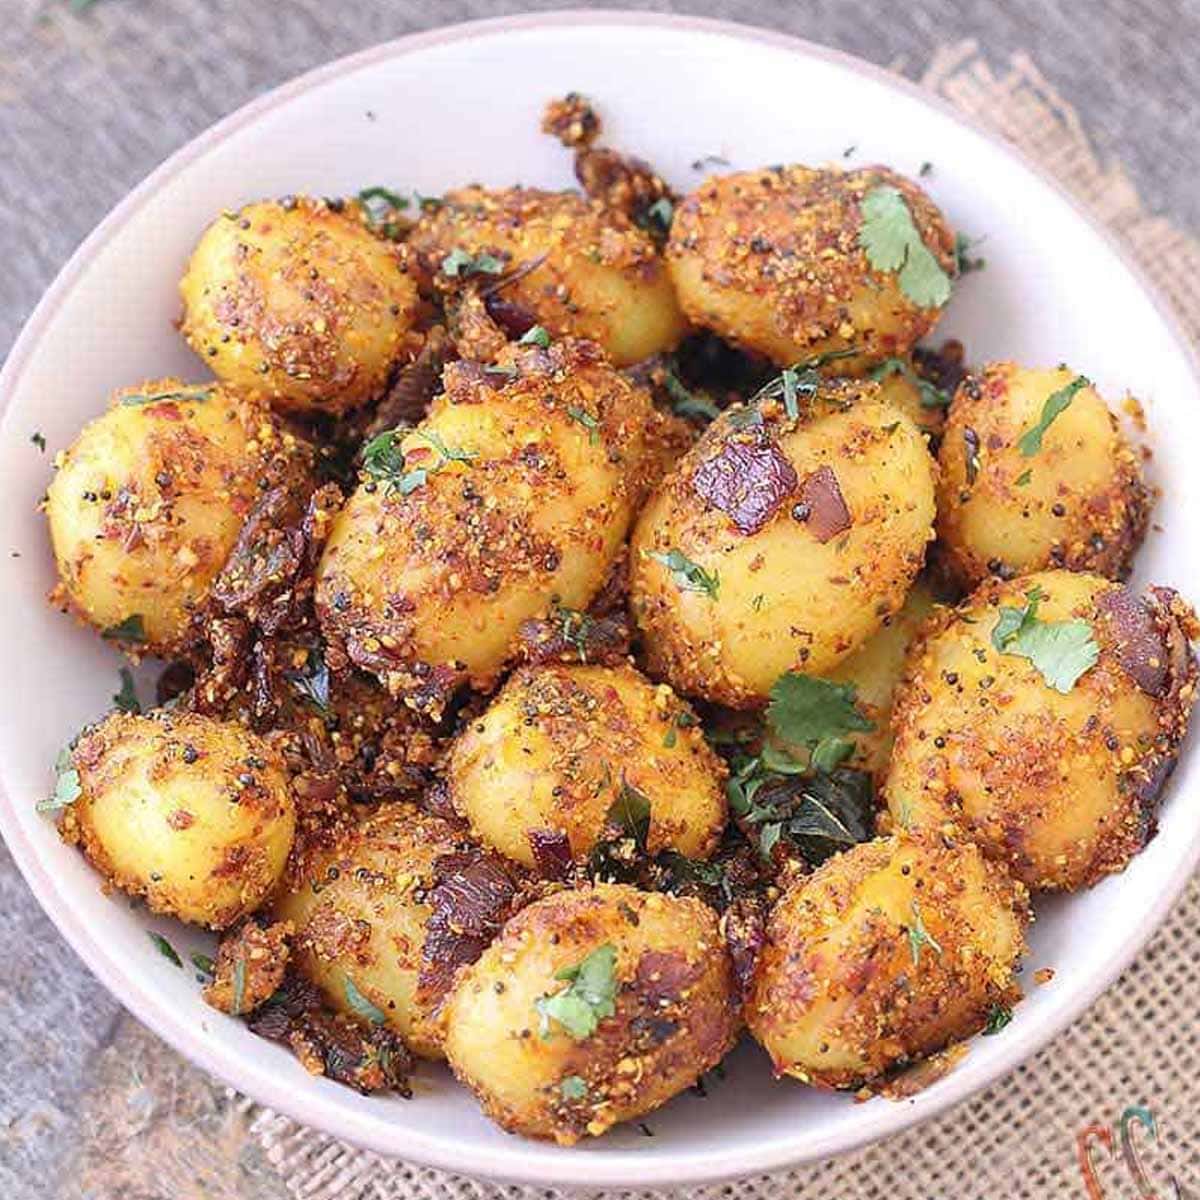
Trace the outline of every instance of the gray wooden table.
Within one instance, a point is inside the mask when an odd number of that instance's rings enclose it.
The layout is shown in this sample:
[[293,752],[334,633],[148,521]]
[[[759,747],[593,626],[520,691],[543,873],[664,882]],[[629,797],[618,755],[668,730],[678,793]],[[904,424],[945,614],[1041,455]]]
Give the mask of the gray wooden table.
[[[410,31],[504,12],[562,7],[539,0],[269,0],[96,0],[76,13],[68,0],[0,0],[0,355],[6,351],[53,274],[103,214],[164,157],[216,119],[267,88],[323,61]],[[248,1134],[241,1110],[218,1084],[184,1062],[134,1022],[86,971],[40,911],[0,844],[0,1192],[6,1200],[272,1200],[286,1193]],[[1200,130],[1195,119],[1200,86],[1200,8],[1199,0],[908,0],[903,6],[883,0],[694,0],[682,5],[627,1],[627,7],[704,13],[788,31],[918,75],[938,46],[974,36],[998,64],[1016,50],[1028,50],[1052,84],[1076,107],[1101,156],[1121,159],[1150,207],[1193,229],[1200,228]]]

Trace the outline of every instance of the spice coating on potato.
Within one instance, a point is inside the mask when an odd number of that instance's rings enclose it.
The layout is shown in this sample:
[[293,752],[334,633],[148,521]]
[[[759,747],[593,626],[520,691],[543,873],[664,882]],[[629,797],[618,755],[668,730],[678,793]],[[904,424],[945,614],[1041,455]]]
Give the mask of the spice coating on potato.
[[849,764],[871,772],[879,778],[887,770],[892,746],[891,715],[894,695],[902,676],[908,650],[934,605],[933,595],[923,581],[917,581],[899,612],[885,619],[880,629],[857,651],[828,673],[827,679],[854,685],[857,706],[862,714],[875,725],[873,730],[846,735],[855,747]]
[[511,655],[521,622],[546,613],[554,603],[582,611],[601,586],[629,528],[640,471],[650,399],[614,372],[591,342],[558,341],[549,348],[512,347],[494,367],[460,361],[446,368],[444,389],[417,430],[398,439],[394,470],[361,484],[336,520],[317,572],[316,603],[326,636],[344,645],[350,658],[412,704],[437,710],[447,689],[464,676],[476,688],[490,687]]
[[160,710],[144,716],[115,713],[82,734],[72,753],[72,765],[79,775],[80,795],[62,814],[61,836],[79,847],[107,882],[131,894],[144,897],[152,910],[215,929],[224,929],[260,906],[281,878],[294,835],[295,813],[282,758],[266,741],[236,725],[181,711]]
[[[646,1114],[687,1087],[722,1058],[734,1043],[739,1023],[732,970],[714,912],[696,900],[646,893],[623,884],[556,893],[523,909],[461,979],[447,1006],[446,1055],[457,1076],[475,1092],[486,1112],[506,1130],[571,1145],[585,1135],[599,1136],[614,1124]],[[538,1008],[554,996],[572,990],[566,976],[591,957],[600,1001],[580,1010],[573,1030]]]
[[382,393],[393,366],[420,347],[412,328],[418,301],[417,286],[406,272],[405,258],[397,247],[372,233],[355,215],[325,201],[303,198],[250,204],[220,216],[208,227],[194,250],[180,286],[184,306],[181,331],[189,344],[221,380],[261,392],[281,411],[343,413]]
[[824,675],[862,644],[899,608],[922,563],[934,516],[934,466],[919,431],[900,411],[878,401],[873,383],[827,382],[794,420],[774,401],[730,410],[714,422],[642,509],[631,543],[631,606],[643,634],[650,673],[667,679],[680,691],[740,708],[762,705],[775,681],[789,669]]
[[193,616],[236,541],[242,522],[261,493],[262,481],[301,462],[297,439],[280,429],[265,406],[221,385],[188,385],[169,377],[117,392],[108,411],[88,424],[56,461],[57,471],[44,504],[61,583],[51,598],[100,631],[135,648],[165,655],[182,648]]
[[557,193],[524,188],[497,190],[471,187],[449,192],[438,207],[419,221],[409,241],[432,274],[443,270],[446,259],[457,251],[475,261],[482,256],[499,270],[476,275],[486,288],[499,284],[487,299],[489,310],[502,325],[527,328],[538,323],[555,336],[578,336],[596,341],[619,367],[673,348],[686,329],[666,268],[651,238],[623,213],[570,192]]
[[690,322],[714,331],[741,348],[763,354],[781,366],[829,352],[856,348],[857,354],[837,364],[839,373],[858,374],[885,357],[904,354],[935,325],[940,309],[916,305],[902,290],[897,272],[874,269],[860,243],[863,198],[880,185],[897,189],[902,194],[922,241],[948,275],[953,267],[954,235],[934,204],[917,185],[886,168],[875,166],[846,171],[792,165],[708,178],[676,207],[666,254],[680,303]]
[[351,998],[361,997],[376,1008],[414,1051],[425,1057],[442,1057],[426,1011],[418,1001],[417,991],[428,922],[433,911],[428,898],[435,882],[435,863],[441,856],[453,853],[462,842],[462,834],[441,818],[424,815],[414,805],[390,802],[347,833],[334,848],[313,860],[295,890],[278,897],[273,907],[276,918],[294,924],[292,964],[319,988],[328,1004],[337,1011],[363,1017],[361,1001],[357,1007]]
[[[988,581],[958,608],[937,610],[911,654],[893,709],[895,744],[885,789],[888,806],[898,829],[959,829],[991,855],[1004,860],[1030,888],[1074,891],[1122,869],[1153,833],[1158,797],[1173,766],[1195,696],[1195,663],[1186,641],[1195,619],[1174,593],[1158,588],[1141,600],[1122,586],[1094,576],[1053,570],[1008,582]],[[1037,589],[1039,622],[1082,620],[1090,625],[1099,656],[1064,695],[1050,686],[1031,659],[998,651],[992,640],[1002,608],[1021,609]]]
[[773,909],[745,1007],[748,1028],[771,1056],[776,1072],[822,1087],[853,1088],[877,1078],[885,1071],[978,1033],[996,1008],[1008,1008],[1021,997],[1013,972],[1025,950],[1024,931],[1029,919],[1026,890],[970,844],[934,838],[885,838],[858,844],[792,885]]
[[544,666],[517,671],[482,716],[468,724],[454,744],[447,767],[453,804],[483,841],[525,866],[541,867],[547,843],[567,838],[566,854],[577,861],[586,859],[602,833],[609,812],[628,787],[649,802],[648,853],[671,849],[691,858],[706,858],[713,850],[725,824],[724,765],[705,740],[696,717],[665,684],[656,687],[630,666]]
[[[1074,384],[1080,377],[1065,367],[1042,371],[998,361],[963,382],[954,397],[939,455],[938,525],[939,551],[952,574],[966,587],[974,587],[990,574],[1008,578],[1051,567],[1090,572],[1123,579],[1146,530],[1151,501],[1142,474],[1140,455],[1123,436],[1116,417],[1093,387]],[[1047,400],[1069,388],[1069,405],[1050,421],[1039,441],[1029,433],[1039,426]]]

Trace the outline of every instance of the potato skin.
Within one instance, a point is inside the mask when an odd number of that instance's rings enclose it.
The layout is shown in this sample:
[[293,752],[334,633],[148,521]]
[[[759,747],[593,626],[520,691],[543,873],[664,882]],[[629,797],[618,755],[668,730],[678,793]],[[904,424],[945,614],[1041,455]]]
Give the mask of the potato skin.
[[[260,482],[279,470],[300,469],[303,455],[295,437],[281,430],[264,405],[221,385],[188,385],[169,377],[116,392],[107,411],[84,427],[71,446],[56,459],[57,472],[47,492],[45,510],[61,582],[51,599],[104,633],[137,615],[145,637],[130,642],[138,649],[166,656],[183,648],[193,616],[228,557],[247,513],[261,494]],[[168,398],[150,404],[140,399],[159,394]]]
[[715,847],[725,823],[724,763],[707,744],[694,713],[665,685],[655,686],[631,666],[547,666],[522,669],[513,675],[486,711],[463,730],[451,750],[447,774],[452,801],[480,839],[526,867],[539,866],[529,835],[541,830],[566,833],[574,860],[585,861],[602,832],[607,814],[626,784],[650,800],[651,815],[646,847],[652,855],[669,848],[691,858],[706,858]]
[[[989,580],[956,609],[938,609],[912,650],[896,699],[893,718],[895,744],[884,791],[893,820],[900,829],[961,830],[1033,889],[1075,891],[1123,868],[1153,833],[1158,796],[1175,760],[1195,695],[1196,666],[1186,642],[1195,619],[1174,593],[1158,588],[1141,601],[1120,585],[1092,575],[1050,570],[1007,582]],[[1047,621],[1081,618],[1091,623],[1100,658],[1064,696],[1048,686],[1030,660],[995,650],[991,638],[1002,606],[1020,609],[1035,586],[1043,592],[1037,618]]]
[[179,286],[184,306],[181,331],[190,346],[221,380],[263,393],[278,411],[341,414],[380,394],[394,364],[417,350],[420,341],[412,329],[419,299],[400,248],[376,236],[352,213],[309,198],[256,202],[217,217],[200,238]]
[[908,650],[934,606],[934,595],[923,581],[917,580],[899,612],[885,619],[880,629],[857,651],[844,660],[826,676],[833,681],[855,685],[858,709],[876,726],[873,730],[848,735],[856,748],[848,764],[871,772],[879,778],[887,771],[893,740],[891,725],[893,697],[902,677]]
[[444,258],[457,248],[473,256],[489,254],[501,259],[510,273],[546,256],[536,268],[506,284],[500,295],[507,310],[520,313],[530,325],[539,323],[554,336],[586,337],[600,344],[615,365],[625,366],[674,347],[687,329],[664,264],[650,237],[633,223],[626,214],[570,192],[550,192],[520,187],[498,190],[470,187],[447,193],[441,205],[418,222],[408,242],[432,273],[439,271]]
[[776,1071],[823,1088],[854,1088],[869,1082],[889,1069],[980,1032],[994,1006],[1010,1006],[1022,996],[1013,972],[1025,949],[1024,932],[1029,920],[1027,892],[969,843],[937,838],[889,838],[858,844],[792,885],[773,908],[745,1007],[748,1028],[771,1056]]
[[413,804],[389,802],[344,835],[336,845],[314,859],[294,890],[278,896],[273,909],[276,919],[291,922],[295,928],[292,960],[298,970],[319,987],[327,1003],[339,1012],[356,1014],[347,997],[347,977],[360,994],[384,1013],[389,1026],[399,1032],[413,1051],[427,1058],[441,1058],[440,1043],[429,1012],[419,1003],[416,992],[427,923],[432,911],[428,901],[437,859],[461,847],[463,835],[445,820],[421,813]]
[[294,837],[295,813],[284,762],[269,743],[237,725],[182,711],[158,710],[143,716],[115,712],[82,734],[72,753],[72,764],[79,774],[81,794],[63,813],[60,829],[64,840],[77,845],[107,882],[133,895],[144,897],[152,910],[221,931],[260,906],[281,878]]
[[[465,678],[476,688],[490,688],[509,658],[520,622],[547,612],[554,601],[573,609],[585,609],[620,550],[632,516],[650,408],[648,396],[615,373],[592,342],[559,341],[549,348],[513,347],[502,358],[498,369],[515,371],[512,378],[472,363],[453,363],[445,371],[445,388],[416,432],[402,442],[407,469],[430,465],[427,481],[406,495],[382,482],[361,484],[336,520],[317,571],[316,603],[326,636],[343,645],[350,658],[412,704],[424,703],[417,692]],[[470,462],[442,464],[422,434],[429,432],[451,448],[476,455]]]
[[[934,467],[921,435],[903,412],[877,401],[873,383],[838,381],[827,384],[798,423],[790,420],[778,404],[759,404],[763,424],[740,427],[750,412],[739,406],[715,420],[642,509],[631,543],[631,607],[642,631],[649,670],[685,693],[740,708],[761,706],[778,677],[790,669],[824,675],[864,643],[901,604],[921,565],[934,518]],[[739,497],[753,499],[775,488],[779,502],[764,524],[749,533],[698,491],[698,482],[719,463],[733,463],[731,474],[743,483]],[[717,596],[679,587],[667,565],[652,556],[673,550],[719,578]],[[831,534],[828,524],[829,488],[823,485],[819,503],[808,489],[831,475],[850,524]],[[738,458],[752,452],[760,465],[747,472]]]
[[680,303],[690,322],[712,330],[738,347],[765,355],[781,367],[826,352],[857,348],[858,354],[836,364],[838,373],[859,374],[885,357],[905,355],[935,324],[940,310],[919,307],[902,292],[896,272],[874,270],[859,243],[863,197],[878,185],[896,187],[904,196],[921,238],[948,274],[953,270],[954,235],[939,210],[917,185],[884,167],[870,166],[848,171],[794,165],[709,177],[676,207],[666,254]]
[[[507,923],[500,937],[460,979],[447,1007],[446,1055],[457,1077],[474,1091],[489,1116],[508,1131],[571,1145],[587,1134],[598,1136],[616,1123],[644,1115],[690,1085],[730,1050],[740,1025],[732,969],[714,913],[699,901],[644,892],[626,885],[599,885],[591,888],[556,893],[526,907]],[[617,991],[614,1016],[602,1019],[594,1034],[578,1041],[553,1021],[543,1039],[535,1001],[567,987],[555,973],[575,966],[605,944],[615,948]],[[562,1081],[574,1075],[584,1081],[588,1093],[578,1101],[562,1094]]]
[[954,397],[939,455],[938,529],[940,557],[956,580],[969,590],[992,574],[1007,578],[1054,566],[1096,573],[1115,579],[1124,578],[1145,533],[1151,504],[1138,453],[1125,439],[1115,416],[1092,386],[1083,387],[1044,432],[1040,451],[1026,458],[1017,446],[1022,435],[1038,423],[1047,398],[1077,377],[1068,367],[1040,371],[1010,362],[994,362],[963,382]]

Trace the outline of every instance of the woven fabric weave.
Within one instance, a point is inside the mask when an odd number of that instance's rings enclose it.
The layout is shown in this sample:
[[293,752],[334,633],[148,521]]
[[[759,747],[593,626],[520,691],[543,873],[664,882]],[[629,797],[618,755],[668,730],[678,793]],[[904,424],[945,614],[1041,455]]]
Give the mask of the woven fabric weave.
[[[1163,929],[1125,975],[1078,1023],[1030,1062],[995,1086],[941,1118],[850,1156],[806,1168],[688,1192],[698,1200],[969,1200],[1034,1200],[1088,1195],[1080,1162],[1080,1143],[1090,1125],[1112,1126],[1130,1106],[1143,1106],[1159,1116],[1156,1139],[1142,1131],[1139,1157],[1163,1200],[1172,1196],[1171,1176],[1179,1182],[1175,1197],[1200,1196],[1200,1043],[1195,1036],[1200,1002],[1200,880],[1194,879]],[[1200,340],[1200,243],[1148,212],[1121,166],[1097,160],[1073,110],[1051,89],[1027,55],[1015,54],[1004,71],[995,72],[972,41],[939,51],[921,81],[983,126],[1007,139],[1054,177],[1126,244],[1152,281],[1171,302],[1194,340]],[[254,1134],[295,1197],[312,1200],[555,1200],[557,1193],[539,1188],[497,1186],[361,1152],[246,1102]],[[1097,1181],[1107,1197],[1137,1195],[1138,1189],[1122,1157],[1094,1152]]]

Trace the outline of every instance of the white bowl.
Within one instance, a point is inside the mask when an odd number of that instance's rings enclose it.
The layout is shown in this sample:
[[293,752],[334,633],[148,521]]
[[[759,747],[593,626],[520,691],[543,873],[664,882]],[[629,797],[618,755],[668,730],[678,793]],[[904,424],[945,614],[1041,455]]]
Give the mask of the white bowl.
[[[34,509],[50,477],[50,456],[102,407],[109,389],[164,373],[204,374],[173,329],[180,269],[198,233],[220,209],[260,197],[308,190],[336,196],[376,183],[433,193],[466,180],[568,186],[571,158],[537,129],[543,101],[576,88],[597,101],[610,143],[648,158],[683,190],[700,179],[691,162],[717,153],[739,168],[778,162],[839,160],[852,144],[855,162],[884,161],[911,175],[932,161],[927,184],[956,227],[987,238],[987,270],[964,279],[937,334],[963,337],[972,360],[1009,356],[1035,365],[1071,361],[1114,399],[1130,389],[1145,401],[1155,448],[1154,475],[1166,487],[1153,532],[1138,561],[1138,577],[1200,593],[1200,539],[1188,535],[1189,513],[1200,512],[1196,365],[1178,328],[1119,250],[1058,189],[1007,149],[916,88],[864,63],[789,38],[703,20],[578,12],[484,22],[402,39],[323,68],[245,107],[174,156],[116,208],[74,256],[38,307],[0,377],[0,405],[8,406],[0,441],[0,590],[7,608],[6,684],[0,691],[0,828],[36,896],[77,952],[133,1013],[191,1059],[254,1098],[311,1126],[380,1152],[477,1176],[588,1187],[680,1185],[757,1172],[836,1154],[931,1116],[1013,1069],[1071,1021],[1116,977],[1161,921],[1200,857],[1199,767],[1185,756],[1168,794],[1158,835],[1127,871],[1072,899],[1040,904],[1026,977],[1029,996],[1001,1036],[976,1039],[964,1063],[927,1091],[901,1104],[878,1098],[865,1104],[771,1079],[765,1056],[748,1044],[736,1051],[706,1099],[688,1093],[649,1118],[653,1140],[633,1126],[571,1151],[509,1137],[481,1117],[472,1098],[441,1069],[422,1068],[414,1101],[367,1098],[306,1073],[290,1055],[205,1006],[191,970],[179,970],[157,952],[145,931],[160,928],[180,950],[211,949],[203,935],[148,918],[119,895],[102,896],[96,876],[33,807],[51,789],[55,754],[81,724],[103,712],[117,686],[117,655],[44,604],[53,573],[43,519]],[[1054,967],[1053,982],[1033,985],[1033,968]],[[29,441],[37,430],[50,444],[45,457]]]

